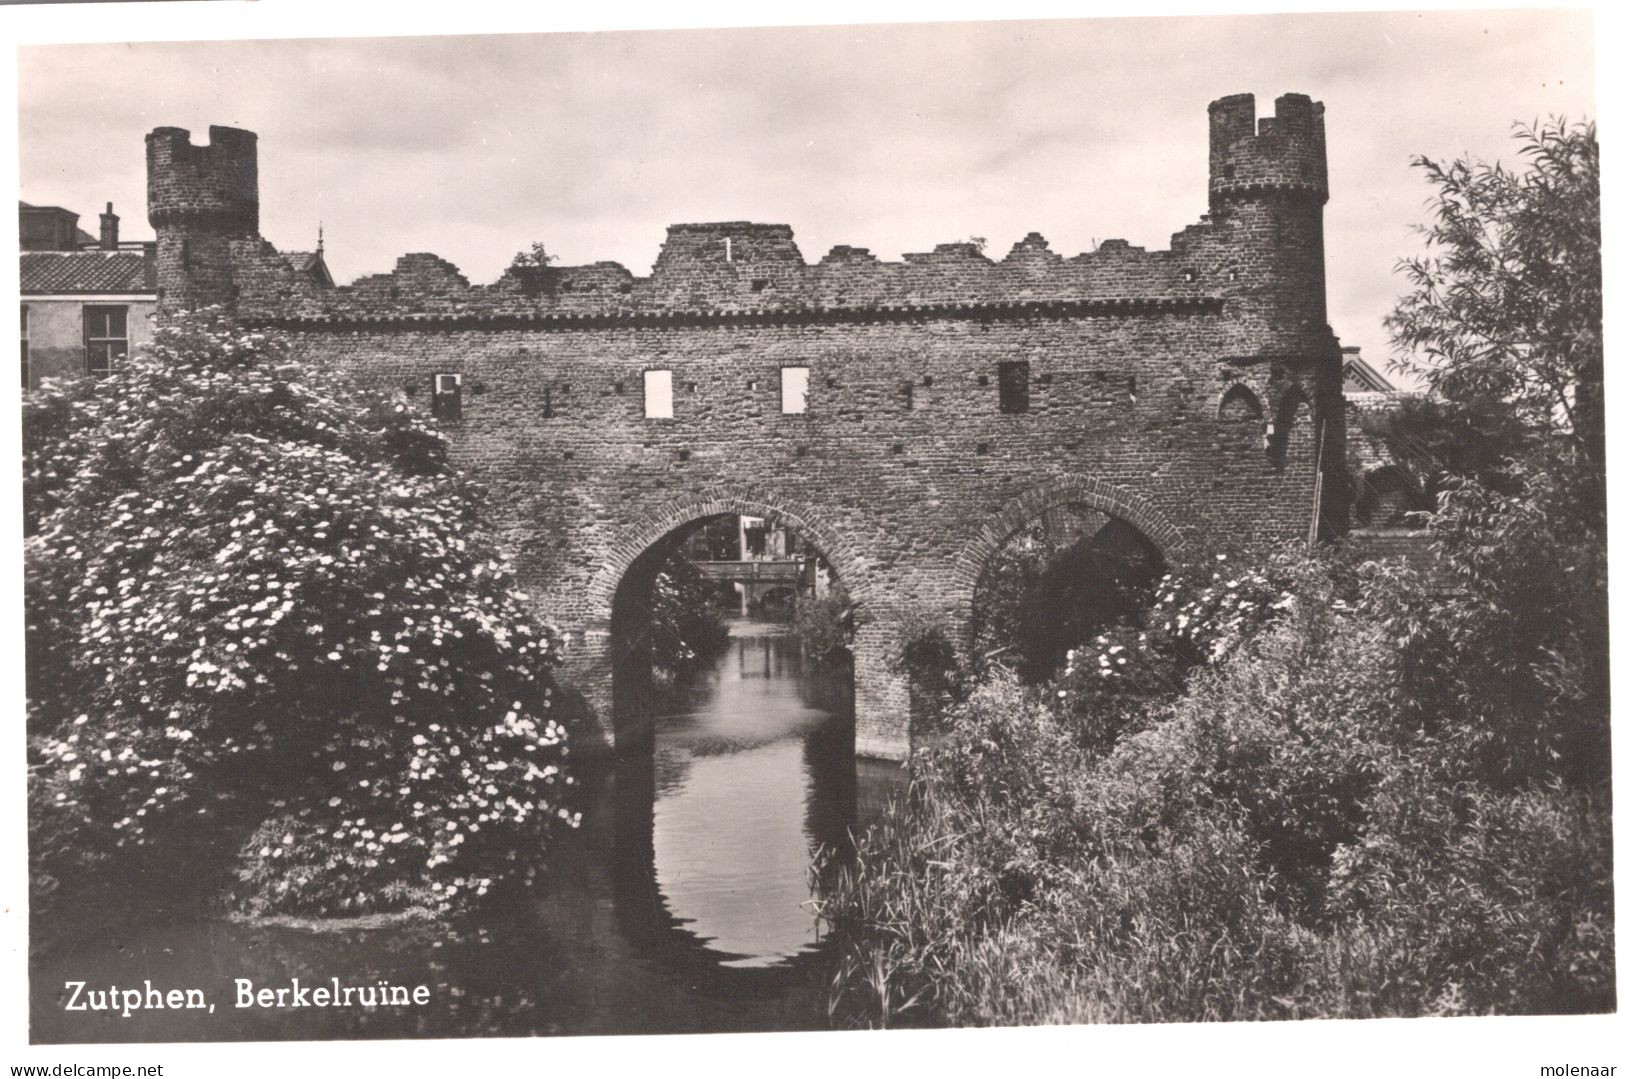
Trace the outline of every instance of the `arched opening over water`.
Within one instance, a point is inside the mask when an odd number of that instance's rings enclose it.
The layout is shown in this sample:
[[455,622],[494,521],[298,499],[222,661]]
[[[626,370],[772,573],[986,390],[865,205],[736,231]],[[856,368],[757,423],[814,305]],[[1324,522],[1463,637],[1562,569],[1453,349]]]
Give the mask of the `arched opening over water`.
[[[816,655],[805,647],[790,618],[798,607],[850,608],[840,573],[799,519],[762,507],[744,507],[734,512],[706,512],[677,523],[632,558],[614,592],[610,627],[616,732],[614,866],[617,917],[630,938],[699,979],[796,967],[820,951],[820,930],[813,911],[815,852],[843,847],[858,816],[851,659]],[[694,616],[724,630],[721,640],[701,641],[710,631],[686,626]]]

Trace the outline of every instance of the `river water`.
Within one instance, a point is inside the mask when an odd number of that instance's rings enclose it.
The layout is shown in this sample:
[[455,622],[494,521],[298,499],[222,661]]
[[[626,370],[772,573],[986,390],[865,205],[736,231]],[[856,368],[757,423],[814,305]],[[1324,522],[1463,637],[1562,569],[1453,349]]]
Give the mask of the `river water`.
[[[842,850],[849,828],[875,813],[897,782],[896,769],[853,761],[850,674],[810,671],[795,642],[763,624],[739,623],[724,657],[656,717],[652,744],[581,774],[588,797],[581,829],[559,841],[549,875],[524,902],[471,926],[289,927],[190,917],[91,932],[53,945],[31,963],[31,1037],[34,1042],[185,1041],[805,1030],[827,1027],[824,998],[832,952],[810,909],[812,851],[821,845]],[[236,978],[275,988],[298,978],[302,985],[427,985],[430,1002],[415,1007],[262,1009],[234,1007]],[[200,988],[214,1008],[101,1013],[63,1010],[68,981],[123,988]]]

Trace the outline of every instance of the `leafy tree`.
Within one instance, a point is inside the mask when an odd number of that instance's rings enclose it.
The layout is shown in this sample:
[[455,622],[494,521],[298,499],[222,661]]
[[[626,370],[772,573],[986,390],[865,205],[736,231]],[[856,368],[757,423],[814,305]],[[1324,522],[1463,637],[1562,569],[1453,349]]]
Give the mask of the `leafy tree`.
[[1435,220],[1422,229],[1429,252],[1399,264],[1413,288],[1385,322],[1404,354],[1398,369],[1415,375],[1447,402],[1510,404],[1541,450],[1572,461],[1579,480],[1595,494],[1599,523],[1604,460],[1599,149],[1594,124],[1568,125],[1561,119],[1515,129],[1527,167],[1520,171],[1467,158],[1444,163],[1420,156],[1414,161],[1437,191],[1431,204]]
[[[1609,769],[1603,399],[1598,147],[1594,125],[1556,122],[1517,129],[1528,168],[1518,171],[1464,159],[1445,164],[1417,159],[1435,188],[1434,221],[1425,231],[1432,254],[1401,263],[1414,288],[1387,320],[1396,344],[1408,353],[1401,367],[1419,375],[1450,410],[1488,414],[1510,407],[1522,435],[1499,437],[1508,458],[1498,470],[1474,460],[1472,470],[1447,482],[1431,524],[1455,586],[1449,597],[1416,596],[1416,609],[1405,615],[1406,691],[1423,723],[1458,723],[1454,743],[1473,742],[1478,761],[1510,785],[1554,774],[1581,782],[1606,777]],[[1452,448],[1464,460],[1477,452],[1466,440]]]
[[95,868],[179,870],[182,858],[236,843],[237,902],[246,909],[326,913],[423,907],[452,911],[508,875],[530,872],[551,828],[574,817],[564,807],[565,730],[549,715],[554,639],[529,613],[479,524],[477,495],[450,469],[441,437],[403,403],[359,392],[325,364],[296,360],[278,335],[241,329],[208,311],[159,329],[154,343],[106,379],[43,387],[25,405],[26,548],[32,853],[38,886],[82,886]]
[[556,262],[559,258],[548,253],[542,240],[532,244],[529,250],[516,253],[511,263],[511,268],[519,269],[536,268],[544,268]]

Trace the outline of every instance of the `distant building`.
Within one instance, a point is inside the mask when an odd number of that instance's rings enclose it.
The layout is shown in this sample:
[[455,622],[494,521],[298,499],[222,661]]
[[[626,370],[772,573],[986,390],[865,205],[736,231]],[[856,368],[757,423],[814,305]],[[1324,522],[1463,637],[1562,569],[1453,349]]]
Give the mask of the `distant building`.
[[78,227],[79,215],[60,207],[19,203],[21,384],[24,389],[36,387],[42,379],[104,375],[135,347],[151,338],[157,298],[156,241],[120,241],[119,220],[110,203],[100,217],[99,237],[93,237]]
[[1362,358],[1360,346],[1343,346],[1341,350],[1343,366],[1343,386],[1345,397],[1354,394],[1374,393],[1391,394],[1399,392],[1395,386],[1369,362]]

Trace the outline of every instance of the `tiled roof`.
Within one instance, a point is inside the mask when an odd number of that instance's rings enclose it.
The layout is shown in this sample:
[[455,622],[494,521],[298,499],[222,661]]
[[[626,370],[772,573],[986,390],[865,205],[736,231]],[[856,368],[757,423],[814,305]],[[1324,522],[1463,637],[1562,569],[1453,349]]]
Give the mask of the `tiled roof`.
[[146,253],[139,250],[113,250],[90,249],[75,251],[31,251],[20,254],[20,288],[23,293],[46,293],[157,292],[153,267],[149,267]]

